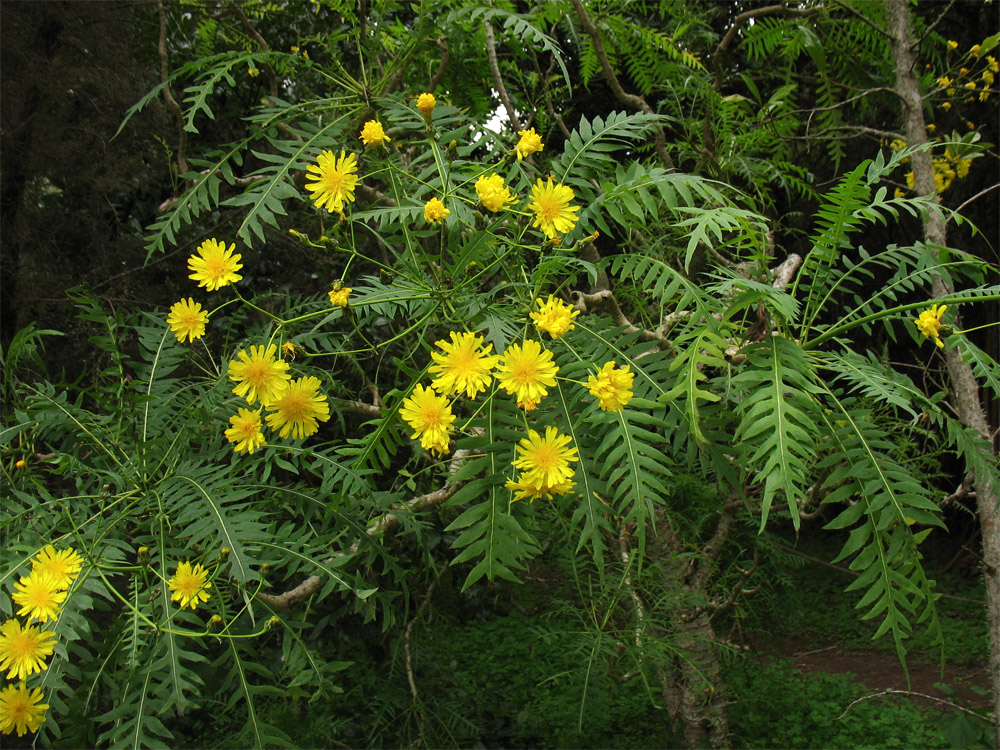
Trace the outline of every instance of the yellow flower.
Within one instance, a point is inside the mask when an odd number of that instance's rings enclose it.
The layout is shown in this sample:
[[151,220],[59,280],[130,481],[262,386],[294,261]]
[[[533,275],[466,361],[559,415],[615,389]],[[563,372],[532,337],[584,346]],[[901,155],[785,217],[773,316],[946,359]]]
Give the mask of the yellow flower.
[[16,590],[12,597],[13,601],[21,607],[16,614],[43,622],[57,619],[62,604],[65,600],[67,595],[66,590],[59,585],[59,581],[51,574],[32,572],[29,576],[20,578],[20,582],[14,585]]
[[506,487],[516,492],[515,501],[527,497],[532,500],[538,497],[567,493],[573,486],[572,478],[575,472],[569,463],[578,461],[576,448],[570,445],[571,439],[569,435],[560,435],[557,428],[553,426],[547,426],[544,438],[536,430],[529,430],[528,437],[521,440],[516,449],[518,456],[512,463],[519,470],[520,475],[517,481],[508,480]]
[[914,172],[910,171],[905,174],[905,178],[906,182],[908,188],[912,190],[915,186],[915,176]]
[[182,609],[190,606],[193,611],[199,603],[207,602],[210,596],[208,590],[212,585],[208,579],[208,571],[200,564],[191,565],[188,561],[179,562],[175,574],[168,583],[171,594],[171,601],[179,601]]
[[954,50],[958,48],[958,42],[954,40],[948,40],[947,43],[947,49],[950,50]]
[[179,301],[171,306],[167,319],[167,323],[179,342],[184,342],[185,338],[190,342],[203,336],[209,319],[207,311],[203,311],[200,304],[195,302],[192,298]]
[[901,198],[905,196],[905,192],[901,189],[897,187],[894,191],[894,197],[897,198]]
[[979,93],[979,100],[984,102],[989,98],[990,94],[989,90],[984,90]]
[[36,732],[45,719],[44,712],[50,705],[39,703],[45,696],[39,687],[28,691],[25,684],[22,680],[16,688],[12,684],[0,690],[0,733],[9,734],[16,730],[19,737],[23,736],[25,731]]
[[352,288],[342,286],[340,282],[336,282],[331,290],[328,294],[331,305],[335,307],[347,307],[350,293],[353,291]]
[[238,352],[238,360],[231,360],[228,367],[228,378],[238,385],[232,389],[234,394],[245,398],[251,406],[259,400],[265,407],[279,397],[287,387],[290,377],[288,373],[289,364],[276,358],[277,347],[271,343],[265,350],[264,346],[251,346],[249,356],[245,349]]
[[944,344],[940,337],[943,326],[942,327],[941,319],[948,307],[947,305],[939,306],[935,304],[931,308],[920,313],[915,322],[917,327],[926,338],[933,338],[938,347],[944,348]]
[[514,343],[508,346],[503,355],[496,376],[500,386],[510,394],[516,396],[518,407],[530,411],[536,408],[539,401],[548,394],[548,387],[554,387],[558,368],[552,360],[552,352],[543,349],[537,341],[527,340],[521,345]]
[[520,161],[525,157],[533,153],[542,151],[544,146],[539,135],[535,132],[534,128],[527,130],[519,131],[519,140],[515,148],[517,156],[517,160]]
[[1000,65],[994,57],[988,55],[986,58],[989,70],[995,73],[1000,72]]
[[941,106],[945,111],[949,111],[952,107],[952,103],[948,101],[944,101]]
[[479,199],[483,206],[492,212],[501,212],[509,203],[516,202],[516,197],[512,196],[509,188],[505,186],[503,177],[497,174],[493,174],[488,177],[484,175],[478,178],[475,187]]
[[551,240],[557,240],[559,236],[572,230],[578,218],[575,214],[580,207],[568,205],[575,196],[571,188],[560,183],[554,184],[551,175],[545,185],[539,177],[531,193],[532,200],[527,207],[534,212],[536,217],[532,226],[538,228]]
[[937,83],[941,88],[945,88],[951,85],[953,81],[947,76],[942,76],[937,79]]
[[377,146],[381,145],[383,141],[387,142],[391,139],[385,134],[384,129],[381,123],[375,120],[369,120],[364,124],[359,138],[368,146]]
[[976,89],[976,83],[971,81],[965,84],[964,83],[964,88],[969,89],[967,90],[975,91]]
[[969,73],[969,69],[964,67],[962,67],[959,72],[961,76],[967,75]]
[[926,125],[926,128],[929,133],[934,133],[936,130],[936,126],[934,123],[930,123]]
[[357,163],[355,153],[347,154],[342,150],[339,158],[326,149],[317,156],[318,165],[309,165],[307,179],[315,179],[315,182],[305,184],[306,189],[313,193],[314,205],[330,212],[342,213],[345,202],[351,203],[355,200],[354,193],[357,181]]
[[632,387],[634,376],[628,365],[618,370],[614,362],[606,362],[596,376],[588,376],[587,387],[591,395],[598,399],[599,408],[605,411],[617,411],[623,409],[633,397]]
[[262,431],[261,416],[261,409],[253,411],[238,407],[238,414],[229,418],[231,427],[225,430],[225,436],[229,442],[236,443],[235,452],[247,451],[251,455],[259,448],[267,444]]
[[54,577],[58,586],[64,589],[68,589],[76,578],[82,569],[83,559],[73,548],[57,551],[52,545],[48,545],[39,552],[32,561],[32,574],[48,574]]
[[296,345],[288,340],[281,345],[282,358],[289,361],[294,361],[296,356]]
[[273,413],[266,416],[267,423],[271,429],[278,432],[281,438],[287,438],[290,432],[293,439],[309,437],[318,431],[318,421],[325,422],[329,420],[329,408],[326,395],[318,392],[321,384],[318,378],[311,376],[304,376],[294,381],[291,381],[283,393],[274,401],[266,406]]
[[499,360],[499,356],[489,356],[492,349],[492,343],[482,350],[483,337],[470,332],[459,333],[450,332],[451,343],[441,339],[434,344],[445,353],[432,352],[431,356],[435,363],[428,368],[429,373],[437,374],[437,378],[431,384],[435,391],[445,396],[465,392],[469,398],[473,398],[490,384],[493,378],[491,371]]
[[558,339],[574,328],[573,318],[579,315],[580,311],[574,308],[550,294],[547,301],[543,302],[540,298],[535,300],[540,309],[530,313],[530,317],[539,331],[548,333],[554,339]]
[[422,448],[443,455],[448,453],[450,445],[449,433],[455,417],[446,398],[436,393],[431,389],[418,384],[411,395],[402,402],[399,413],[401,417],[414,431],[410,438],[420,438]]
[[436,105],[436,97],[431,93],[422,93],[418,96],[416,105],[418,109],[427,121],[431,120],[433,111]]
[[984,82],[986,86],[992,86],[994,82],[995,78],[993,73],[989,70],[984,70],[981,77]]
[[214,291],[221,287],[240,280],[243,278],[236,272],[243,267],[240,262],[242,255],[234,254],[235,242],[227,250],[224,242],[220,242],[214,239],[209,239],[202,243],[188,261],[188,267],[193,273],[188,276],[192,279],[198,281],[198,287],[204,286],[209,291]]
[[36,672],[40,672],[48,668],[45,659],[53,653],[55,633],[41,630],[32,626],[22,627],[18,619],[8,619],[0,628],[0,670],[7,669],[7,680],[21,680]]
[[978,44],[974,44],[970,49],[969,55],[972,57],[978,57],[980,52],[981,46]]
[[260,75],[260,71],[256,68],[251,66],[252,67],[248,67],[248,74],[252,77],[256,77]]
[[969,130],[974,130],[976,126],[975,126],[974,122],[968,121],[966,123]]
[[964,178],[968,175],[972,160],[970,159],[961,159],[956,162],[957,177]]
[[22,471],[26,469],[28,465],[26,461],[22,459],[20,459],[15,462],[15,466],[17,469]]
[[424,210],[424,218],[429,223],[443,223],[444,219],[450,214],[450,210],[445,207],[442,201],[435,197],[433,197],[425,203]]

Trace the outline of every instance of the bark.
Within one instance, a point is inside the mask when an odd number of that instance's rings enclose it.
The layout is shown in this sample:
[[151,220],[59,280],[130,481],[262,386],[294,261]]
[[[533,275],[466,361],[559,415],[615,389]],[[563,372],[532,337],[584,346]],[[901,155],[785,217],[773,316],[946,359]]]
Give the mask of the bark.
[[[990,655],[994,708],[994,745],[1000,748],[1000,569],[1000,500],[997,489],[984,477],[974,477],[977,499],[977,508],[982,532]],[[905,0],[886,0],[887,17],[897,79],[896,89],[903,102],[904,129],[907,143],[912,146],[927,143],[921,96],[915,73],[915,43],[911,18]],[[990,440],[990,430],[979,396],[978,385],[970,366],[962,362],[960,352],[955,348],[949,348],[944,354],[949,375],[953,402],[962,424],[975,430],[985,440]],[[911,161],[917,194],[936,195],[933,177],[933,167],[929,150],[912,156]],[[940,211],[930,211],[924,221],[925,242],[932,245],[946,246],[945,220]],[[934,276],[932,287],[935,298],[943,296],[950,291],[944,279]]]

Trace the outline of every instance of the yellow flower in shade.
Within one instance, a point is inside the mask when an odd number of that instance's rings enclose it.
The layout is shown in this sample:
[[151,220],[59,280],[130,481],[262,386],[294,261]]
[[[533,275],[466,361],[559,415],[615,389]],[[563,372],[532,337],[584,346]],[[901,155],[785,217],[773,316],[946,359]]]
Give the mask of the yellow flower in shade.
[[15,584],[16,591],[12,596],[13,601],[21,607],[16,614],[43,622],[57,619],[62,604],[66,598],[67,594],[65,589],[59,585],[59,581],[51,574],[32,572],[28,577],[21,577],[19,583]]
[[624,408],[633,397],[632,387],[634,376],[628,365],[618,369],[614,362],[606,362],[596,376],[588,376],[587,387],[591,395],[598,399],[598,405],[604,411],[618,411]]
[[981,77],[984,82],[984,86],[992,86],[995,80],[994,73],[989,70],[984,70]]
[[956,162],[955,166],[958,178],[964,178],[968,175],[972,160],[970,159],[961,159]]
[[990,94],[989,90],[984,90],[979,93],[979,100],[984,102],[989,99]]
[[225,430],[225,436],[230,443],[237,443],[233,450],[238,453],[244,450],[251,455],[259,448],[267,444],[262,431],[261,413],[260,409],[254,411],[238,407],[238,414],[229,418],[231,427]]
[[579,206],[569,206],[570,202],[575,197],[571,188],[560,183],[554,183],[550,175],[547,184],[538,179],[531,193],[532,200],[527,207],[534,212],[536,217],[532,226],[538,228],[551,240],[557,240],[559,236],[572,230],[578,219],[575,213],[579,210]]
[[441,339],[434,344],[445,353],[432,352],[433,365],[428,368],[429,372],[438,376],[432,383],[434,390],[445,396],[463,392],[470,398],[474,398],[479,392],[485,390],[492,380],[491,370],[499,360],[499,356],[489,356],[492,349],[492,343],[483,349],[484,338],[468,332],[462,333],[450,332],[451,343]]
[[902,198],[905,196],[905,192],[901,189],[897,187],[894,191],[894,198]]
[[64,550],[56,551],[53,545],[46,545],[35,557],[32,561],[32,574],[48,574],[54,577],[58,586],[64,589],[68,589],[81,571],[83,564],[83,559],[76,550],[69,548]]
[[575,327],[573,320],[581,312],[550,294],[547,301],[535,299],[540,309],[529,314],[538,331],[546,332],[554,339],[560,338]]
[[187,339],[190,343],[203,336],[209,319],[207,311],[202,310],[201,305],[189,297],[188,299],[179,301],[171,306],[167,319],[167,323],[179,342],[183,342]]
[[947,49],[950,50],[954,50],[958,48],[958,42],[954,40],[948,40],[947,43]]
[[964,67],[962,67],[959,72],[961,76],[967,75],[969,73],[969,69]]
[[368,146],[378,146],[391,140],[386,134],[381,123],[375,120],[369,120],[364,124],[359,138]]
[[286,438],[290,433],[293,439],[309,437],[318,431],[318,421],[325,422],[329,420],[329,408],[326,395],[318,392],[321,384],[318,378],[311,376],[304,376],[294,381],[291,381],[283,393],[266,407],[273,413],[267,415],[266,420],[269,427],[280,434],[280,438]]
[[243,267],[240,262],[242,255],[234,254],[235,242],[227,249],[224,242],[220,242],[214,239],[209,239],[202,243],[188,261],[188,269],[194,272],[188,277],[197,281],[199,287],[204,286],[209,291],[214,291],[231,283],[241,280],[242,276],[236,272]]
[[53,653],[55,633],[41,630],[32,626],[22,627],[18,619],[8,619],[0,628],[0,670],[7,669],[7,680],[21,680],[36,672],[40,672],[48,668],[45,659]]
[[975,91],[976,89],[976,83],[971,81],[965,84],[964,83],[964,88],[971,91]]
[[938,347],[944,348],[944,344],[940,336],[943,327],[941,319],[948,307],[947,305],[942,306],[934,305],[929,309],[921,312],[915,322],[917,327],[924,336],[928,338],[933,338]]
[[351,288],[342,286],[340,282],[336,282],[328,295],[331,304],[335,307],[348,307],[349,296],[353,290]]
[[905,174],[905,178],[906,182],[908,188],[912,190],[915,186],[915,176],[914,172],[910,171]]
[[969,55],[974,58],[979,56],[981,47],[979,44],[971,46],[970,50]]
[[433,197],[425,203],[424,210],[424,218],[429,223],[443,223],[444,219],[450,214],[450,210],[445,207],[442,201],[435,197]]
[[539,342],[528,339],[521,345],[514,343],[507,347],[498,366],[496,376],[500,386],[510,394],[516,396],[518,407],[531,411],[537,407],[538,402],[547,395],[549,387],[554,387],[558,367],[552,360],[552,353],[542,348]]
[[435,452],[442,456],[448,453],[450,445],[449,433],[455,417],[446,398],[436,393],[430,388],[417,384],[414,389],[412,395],[402,402],[399,413],[401,417],[414,431],[410,438],[420,438],[422,448]]
[[944,101],[941,106],[945,111],[949,111],[952,107],[952,103],[948,101]]
[[45,697],[40,688],[35,688],[29,691],[23,681],[16,687],[10,685],[0,690],[0,733],[9,734],[16,730],[19,738],[27,731],[35,733],[45,719],[44,713],[50,706],[39,702]]
[[267,406],[282,394],[289,383],[288,364],[276,357],[277,347],[272,344],[267,346],[251,346],[249,355],[245,349],[238,353],[238,360],[231,360],[228,367],[228,378],[238,384],[233,389],[233,393],[246,399],[251,406],[258,401]]
[[318,165],[309,165],[307,179],[312,179],[316,182],[307,182],[304,187],[313,194],[314,205],[330,212],[343,213],[344,202],[351,203],[355,200],[354,193],[357,182],[357,163],[355,153],[347,154],[342,150],[339,157],[335,157],[333,153],[324,149],[317,158]]
[[936,126],[934,123],[930,123],[926,125],[926,128],[929,133],[934,133],[936,130]]
[[494,213],[502,211],[510,203],[516,202],[516,197],[512,196],[509,188],[505,186],[503,177],[497,174],[487,176],[483,175],[478,178],[475,187],[479,199],[483,206]]
[[525,157],[533,153],[542,151],[544,146],[539,135],[535,132],[534,128],[527,130],[519,131],[520,138],[515,148],[517,156],[517,160],[520,161]]
[[994,57],[988,55],[986,58],[989,70],[995,73],[1000,72],[1000,65]]
[[416,105],[418,109],[428,121],[431,119],[433,111],[436,105],[436,97],[431,93],[422,93],[418,96]]
[[566,493],[574,486],[572,480],[574,470],[569,463],[578,461],[576,448],[570,445],[571,439],[569,435],[560,435],[556,426],[547,426],[544,437],[534,430],[529,430],[528,437],[521,440],[516,449],[518,456],[512,463],[520,472],[518,480],[508,480],[506,487],[515,491],[517,500],[527,497],[533,500],[539,497]]
[[937,79],[937,82],[940,87],[945,88],[949,87],[953,83],[952,79],[947,76],[942,76]]
[[207,602],[210,595],[208,590],[212,585],[208,579],[208,571],[200,564],[191,565],[188,561],[179,562],[175,574],[167,583],[171,592],[171,601],[178,601],[183,609],[189,606],[193,611],[199,603]]
[[24,459],[20,459],[15,462],[15,467],[19,470],[23,471],[27,469],[27,463]]

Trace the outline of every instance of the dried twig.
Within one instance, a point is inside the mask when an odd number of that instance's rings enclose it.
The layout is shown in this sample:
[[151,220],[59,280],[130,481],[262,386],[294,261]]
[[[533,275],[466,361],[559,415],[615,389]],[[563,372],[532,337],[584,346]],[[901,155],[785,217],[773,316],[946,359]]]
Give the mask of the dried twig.
[[882,697],[886,695],[899,695],[907,697],[920,697],[949,707],[960,712],[987,722],[987,718],[976,712],[949,701],[933,696],[913,691],[896,689],[886,689],[876,693],[861,697],[852,702],[840,716],[836,717],[835,721],[839,721],[846,717],[852,708],[856,705],[869,700]]

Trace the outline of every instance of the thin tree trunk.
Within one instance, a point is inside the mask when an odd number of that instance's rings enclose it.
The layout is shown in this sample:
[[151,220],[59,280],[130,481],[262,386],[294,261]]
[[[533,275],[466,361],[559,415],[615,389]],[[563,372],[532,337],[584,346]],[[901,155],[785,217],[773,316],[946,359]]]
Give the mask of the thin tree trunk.
[[[994,704],[994,745],[1000,749],[1000,569],[1000,505],[998,501],[998,490],[984,477],[975,477],[978,513],[982,531],[990,658]],[[897,78],[896,89],[904,104],[904,128],[907,143],[912,146],[927,142],[921,97],[915,73],[915,43],[911,19],[905,0],[885,0]],[[986,440],[990,440],[990,430],[979,396],[978,386],[970,366],[964,363],[957,348],[950,348],[945,353],[954,405],[963,424],[973,429]],[[916,193],[936,196],[931,156],[927,150],[911,157]],[[946,231],[943,215],[938,211],[930,211],[924,221],[925,242],[931,245],[946,246]],[[935,298],[950,292],[944,279],[936,275],[931,282]]]

